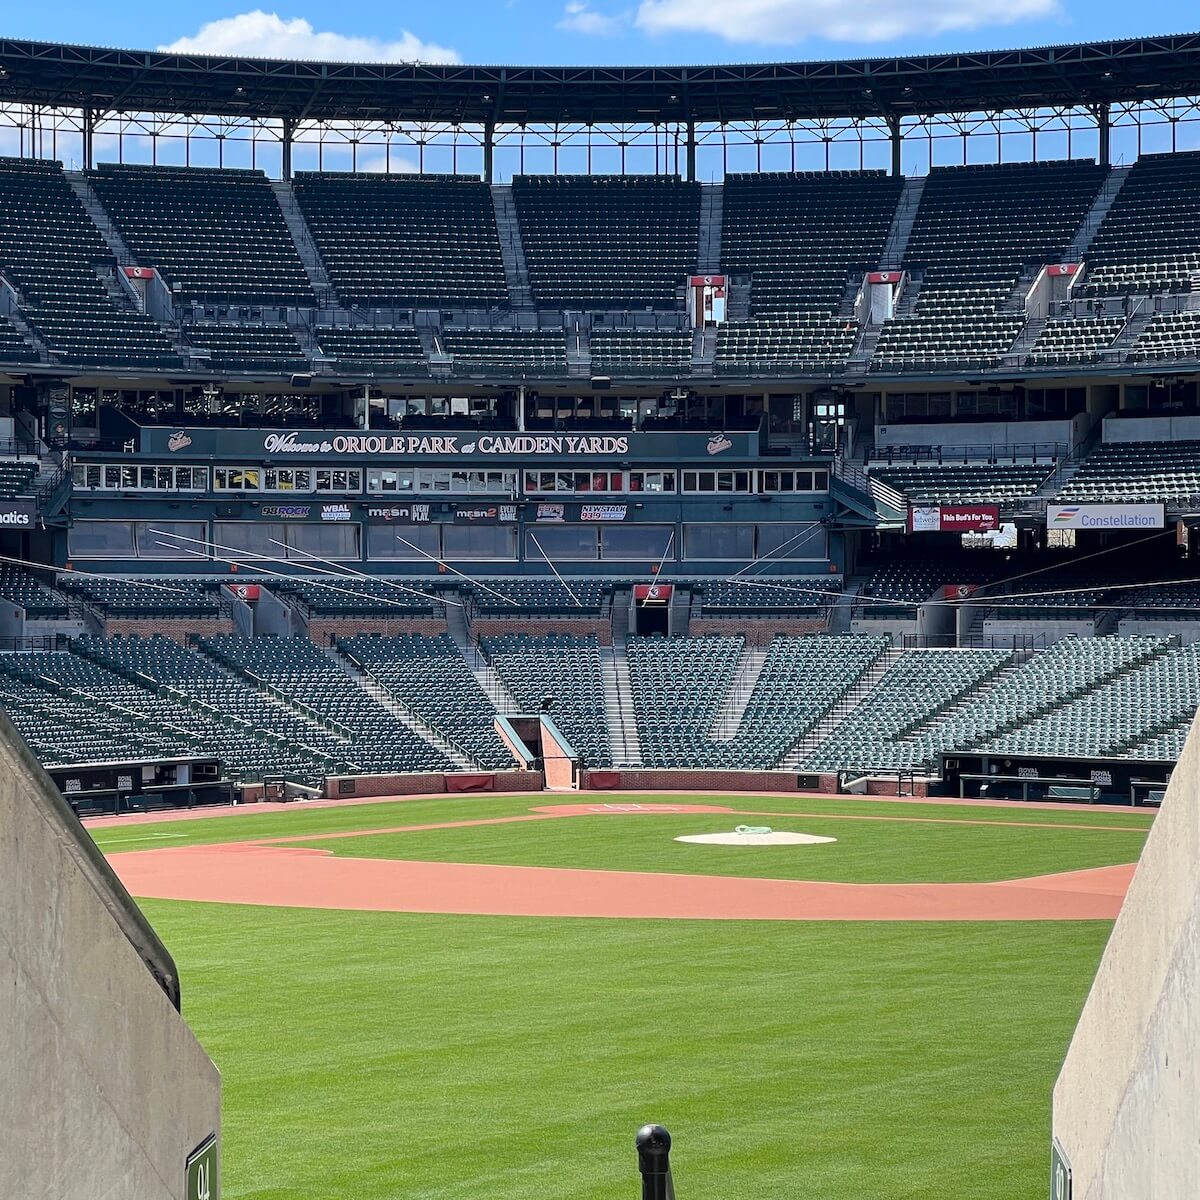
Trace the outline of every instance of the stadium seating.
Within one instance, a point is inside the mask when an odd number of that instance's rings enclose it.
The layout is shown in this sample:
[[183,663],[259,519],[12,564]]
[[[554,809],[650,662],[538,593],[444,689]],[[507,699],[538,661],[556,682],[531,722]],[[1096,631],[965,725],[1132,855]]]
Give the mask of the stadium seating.
[[723,765],[764,769],[778,766],[791,749],[829,715],[833,708],[887,650],[890,643],[886,637],[843,635],[819,635],[810,637],[778,637],[772,642],[738,728],[727,741],[716,743],[716,752]]
[[673,330],[611,330],[593,332],[589,338],[593,375],[633,376],[649,374],[679,375],[691,372],[692,338],[690,332]]
[[961,464],[939,465],[921,463],[872,466],[869,471],[871,475],[899,491],[911,500],[950,504],[966,503],[1007,505],[1021,498],[1035,494],[1051,472],[1051,467],[1045,464]]
[[993,753],[1032,754],[1091,757],[1118,754],[1194,717],[1200,701],[1200,643],[1196,643],[1165,654],[1078,699],[988,741],[980,748]]
[[1030,352],[1028,361],[1031,365],[1050,366],[1084,365],[1099,362],[1103,351],[1110,347],[1125,323],[1122,317],[1060,319],[1048,321],[1039,334]]
[[279,592],[297,597],[312,614],[326,616],[373,616],[433,614],[442,608],[442,601],[431,593],[432,580],[404,579],[390,576],[386,579],[358,577],[342,577],[327,580],[311,580],[281,581],[272,586]]
[[306,638],[253,638],[220,636],[201,639],[199,645],[208,653],[256,685],[266,684],[292,706],[301,706],[330,721],[349,744],[344,753],[362,773],[447,770],[451,765],[446,756],[373,698],[332,659]]
[[999,356],[1010,349],[1024,323],[1024,312],[1002,312],[1022,270],[1058,260],[1080,226],[1105,177],[1107,169],[1088,162],[1049,162],[934,168],[928,176],[905,253],[905,268],[922,272],[913,312],[886,322],[872,358],[872,370],[984,369],[997,364]]
[[1067,638],[996,678],[994,685],[972,694],[959,705],[898,739],[910,748],[904,752],[911,762],[935,767],[939,753],[977,747],[1060,706],[1070,703],[1118,676],[1159,656],[1167,644],[1162,638]]
[[68,604],[64,596],[19,567],[6,563],[0,565],[0,596],[23,609],[27,618],[55,618],[68,616]]
[[336,360],[336,369],[350,372],[364,370],[378,373],[417,374],[427,373],[428,363],[416,329],[411,327],[392,328],[356,326],[352,327],[320,327],[315,332],[322,355]]
[[712,734],[713,722],[724,703],[745,645],[743,637],[714,636],[690,638],[630,637],[627,648],[629,679],[643,762],[646,766],[695,768],[721,765],[725,758],[725,747],[716,748]]
[[403,706],[483,769],[497,769],[513,765],[513,756],[493,729],[495,708],[452,640],[446,634],[434,637],[403,635],[394,637],[360,636],[339,640],[339,648]]
[[687,583],[693,593],[700,596],[704,614],[740,614],[753,615],[794,613],[811,614],[821,612],[841,589],[837,582],[817,577],[791,577],[769,576],[744,580],[694,580]]
[[[77,653],[58,652],[5,656],[3,668],[42,687],[45,683],[69,697],[85,696],[96,709],[115,714],[152,742],[160,734],[178,739],[176,753],[217,755],[228,773],[248,779],[274,773],[313,783],[337,766],[350,746],[317,726],[274,707],[199,656],[164,638],[103,640],[86,636],[76,643]],[[100,746],[88,761],[111,761],[113,753]]]
[[317,301],[278,204],[263,171],[102,164],[88,175],[92,186],[129,248],[142,265],[155,267],[169,286],[185,299],[203,303],[313,307]]
[[456,373],[481,373],[485,372],[545,375],[560,375],[566,373],[566,339],[562,330],[535,330],[508,328],[469,330],[447,329],[439,338],[446,352],[453,355]]
[[10,462],[0,461],[0,497],[5,499],[21,496],[33,495],[33,483],[37,468],[35,464],[27,462]]
[[1147,154],[1137,158],[1087,250],[1088,269],[1082,292],[1089,297],[1188,291],[1191,276],[1200,269],[1200,152]]
[[944,711],[949,705],[972,692],[1010,661],[1009,652],[986,649],[934,649],[906,651],[888,670],[856,709],[847,716],[804,762],[804,769],[818,771],[853,769],[875,771],[909,770],[921,765],[924,748],[900,740],[905,734]]
[[7,317],[0,316],[0,362],[11,363],[24,363],[37,362],[39,358],[38,352],[27,341]]
[[1128,356],[1130,362],[1143,363],[1181,359],[1195,359],[1200,357],[1200,311],[1186,311],[1181,313],[1156,314],[1138,336]]
[[714,366],[717,374],[757,374],[832,373],[843,369],[854,347],[861,328],[854,319],[811,312],[774,312],[746,321],[726,323],[718,331]]
[[20,291],[24,317],[59,358],[69,364],[180,369],[180,361],[164,331],[148,317],[112,302],[97,271],[116,273],[116,261],[67,181],[60,163],[41,160],[0,158],[0,271]]
[[334,288],[342,302],[376,308],[461,306],[471,308],[499,306],[508,303],[504,269],[490,190],[478,180],[463,176],[301,173],[295,179],[295,193]]
[[674,307],[688,273],[696,268],[700,207],[699,185],[668,176],[515,176],[512,186],[533,295],[542,305],[588,309]]
[[999,566],[991,555],[981,552],[968,555],[941,556],[912,554],[871,563],[860,593],[866,600],[863,616],[913,616],[913,606],[925,603],[942,587],[949,584],[983,584],[994,576]]
[[197,350],[207,353],[206,361],[213,370],[234,372],[249,371],[293,374],[308,372],[311,367],[293,332],[285,325],[219,325],[198,324],[185,327],[185,337]]
[[205,617],[218,615],[220,611],[216,581],[156,579],[152,580],[91,578],[67,574],[60,577],[59,586],[63,591],[78,594],[93,607],[107,616],[146,616]]
[[1154,502],[1189,504],[1200,495],[1200,441],[1174,441],[1170,442],[1119,442],[1102,444],[1087,457],[1077,472],[1064,486],[1057,498],[1064,502]]
[[62,690],[48,678],[39,683],[34,672],[13,673],[17,663],[28,664],[33,659],[6,655],[0,659],[0,705],[28,745],[46,767],[109,761],[183,756],[199,752],[191,735],[162,726],[148,727],[132,711],[109,709],[83,693],[75,694]]
[[751,275],[751,311],[756,314],[783,313],[791,321],[798,312],[833,315],[842,301],[851,275],[876,268],[879,264],[904,180],[874,171],[859,172],[730,174],[725,178],[721,262],[725,273]]
[[465,585],[477,611],[484,615],[527,613],[531,615],[599,615],[613,586],[613,582],[597,579],[567,578],[565,582],[555,578],[516,578],[489,579],[486,584],[472,583]]
[[550,700],[549,715],[588,766],[609,766],[612,760],[601,671],[600,648],[595,636],[509,634],[479,639],[480,648],[514,699],[529,713],[541,712],[544,701]]

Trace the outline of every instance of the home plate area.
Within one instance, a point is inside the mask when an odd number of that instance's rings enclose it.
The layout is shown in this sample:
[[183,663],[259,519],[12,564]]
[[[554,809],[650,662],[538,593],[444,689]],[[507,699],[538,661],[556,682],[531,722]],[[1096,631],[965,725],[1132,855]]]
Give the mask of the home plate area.
[[731,832],[725,832],[678,836],[673,840],[685,843],[731,846],[766,846],[827,844],[837,842],[835,838],[788,831],[775,831],[768,827],[741,825]]

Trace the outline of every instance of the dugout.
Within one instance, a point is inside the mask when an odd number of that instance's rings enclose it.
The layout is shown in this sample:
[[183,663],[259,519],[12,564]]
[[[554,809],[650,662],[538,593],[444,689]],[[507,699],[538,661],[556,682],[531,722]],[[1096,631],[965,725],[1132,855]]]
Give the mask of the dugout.
[[197,756],[152,760],[123,760],[51,767],[46,772],[78,816],[113,815],[232,803],[234,784],[222,776],[220,759]]
[[1094,803],[1137,805],[1153,803],[1169,781],[1174,763],[1114,758],[1066,759],[1059,757],[961,752],[941,755],[941,772],[945,793],[965,798],[1005,799],[1031,801]]

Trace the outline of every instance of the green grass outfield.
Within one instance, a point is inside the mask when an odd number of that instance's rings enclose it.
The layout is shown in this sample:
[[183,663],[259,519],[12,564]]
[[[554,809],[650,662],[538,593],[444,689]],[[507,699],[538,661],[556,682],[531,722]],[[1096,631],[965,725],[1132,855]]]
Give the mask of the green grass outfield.
[[[537,919],[347,912],[147,901],[143,906],[181,966],[185,1014],[224,1074],[224,1196],[260,1200],[614,1200],[639,1195],[632,1135],[639,1123],[658,1119],[673,1130],[679,1200],[732,1200],[751,1195],[801,1200],[1008,1199],[1045,1193],[1051,1087],[1107,936],[1107,923],[827,923]],[[341,854],[845,879],[1003,878],[1135,859],[1150,814],[886,804],[825,799],[729,797],[732,808],[820,814],[822,818],[746,817],[744,823],[831,833],[837,845],[766,851],[679,845],[674,834],[728,828],[742,821],[715,816],[603,816],[313,842]],[[315,809],[94,830],[107,851],[501,817],[553,799],[485,797]],[[963,825],[836,820],[837,814],[943,818]],[[1071,824],[1102,825],[1105,831],[1051,828]],[[675,849],[696,855],[681,868]]]

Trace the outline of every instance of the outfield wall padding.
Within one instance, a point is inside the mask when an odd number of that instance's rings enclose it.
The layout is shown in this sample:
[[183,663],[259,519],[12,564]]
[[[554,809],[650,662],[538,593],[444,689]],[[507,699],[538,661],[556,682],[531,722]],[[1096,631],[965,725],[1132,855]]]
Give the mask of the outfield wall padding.
[[1172,1200],[1200,1196],[1200,785],[1200,734],[1193,725],[1108,943],[1053,1093],[1053,1128],[1072,1171],[1071,1200]]
[[0,1107],[0,1191],[16,1200],[69,1200],[108,1197],[136,1200],[184,1200],[186,1156],[220,1128],[220,1077],[178,1011],[174,963],[46,775],[5,718],[0,718],[0,1062],[4,1063]]

